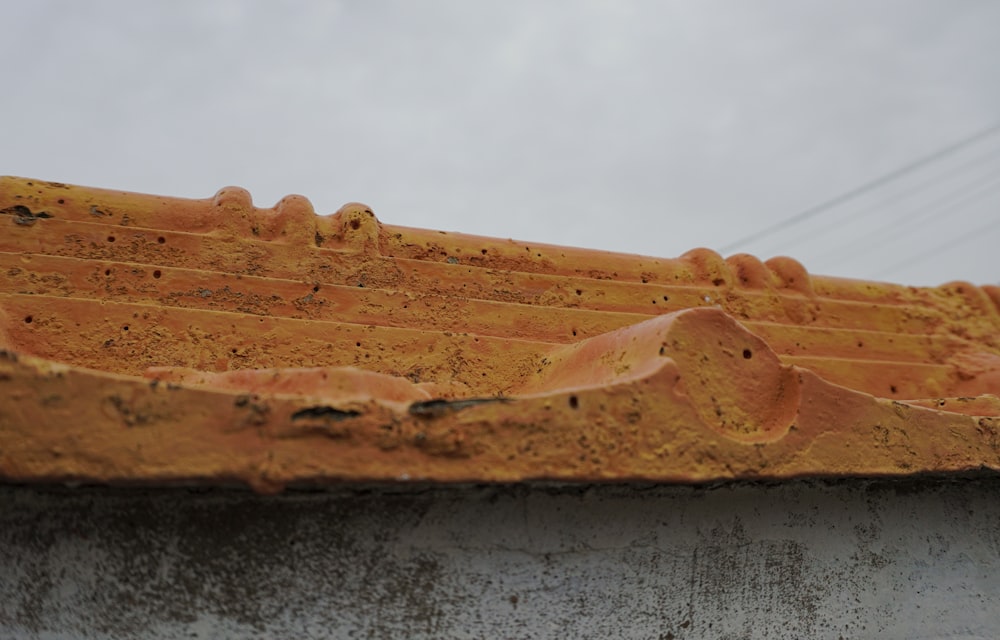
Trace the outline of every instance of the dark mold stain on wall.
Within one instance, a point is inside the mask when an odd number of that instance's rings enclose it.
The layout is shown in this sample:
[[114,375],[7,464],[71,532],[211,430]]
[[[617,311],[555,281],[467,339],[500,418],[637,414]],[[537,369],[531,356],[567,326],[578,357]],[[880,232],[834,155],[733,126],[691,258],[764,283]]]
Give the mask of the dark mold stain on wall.
[[710,487],[501,485],[437,487],[358,487],[319,492],[299,490],[267,498],[235,490],[0,487],[0,638],[264,638],[618,637],[623,638],[832,638],[990,635],[1000,621],[1000,506],[995,499],[1000,479],[917,480],[902,481],[822,481],[761,484],[733,483]]

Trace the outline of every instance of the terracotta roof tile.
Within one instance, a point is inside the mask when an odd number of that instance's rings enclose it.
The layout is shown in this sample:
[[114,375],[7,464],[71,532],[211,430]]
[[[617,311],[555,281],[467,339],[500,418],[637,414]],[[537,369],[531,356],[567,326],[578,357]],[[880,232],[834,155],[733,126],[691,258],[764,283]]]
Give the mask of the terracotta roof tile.
[[703,248],[674,259],[660,259],[392,226],[379,222],[367,206],[350,203],[332,216],[316,216],[306,198],[289,196],[270,209],[255,208],[244,189],[224,188],[212,199],[190,201],[4,177],[0,185],[0,433],[0,477],[10,481],[243,482],[265,492],[296,482],[416,480],[434,481],[593,480],[705,481],[732,478],[945,473],[999,468],[1000,289],[963,283],[923,288],[813,276],[791,258],[724,257]]

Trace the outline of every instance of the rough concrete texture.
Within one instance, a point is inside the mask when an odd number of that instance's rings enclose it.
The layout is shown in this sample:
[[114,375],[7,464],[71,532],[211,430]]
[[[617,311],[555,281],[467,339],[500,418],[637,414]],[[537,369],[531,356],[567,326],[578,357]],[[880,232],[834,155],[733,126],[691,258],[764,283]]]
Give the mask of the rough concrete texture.
[[655,638],[993,638],[1000,627],[1000,479],[847,481],[725,485],[712,488],[612,486],[543,488],[522,485],[417,489],[355,489],[265,497],[239,491],[65,489],[9,486],[0,488],[0,638]]

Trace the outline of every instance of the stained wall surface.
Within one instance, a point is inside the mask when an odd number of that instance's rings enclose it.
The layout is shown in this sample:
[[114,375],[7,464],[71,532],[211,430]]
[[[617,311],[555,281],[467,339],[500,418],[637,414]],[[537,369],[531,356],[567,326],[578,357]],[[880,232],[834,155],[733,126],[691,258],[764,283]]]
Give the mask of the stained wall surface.
[[237,490],[147,490],[0,486],[0,638],[643,638],[991,638],[1000,626],[1000,480],[994,479],[742,483],[697,488],[630,485],[550,488],[523,485],[339,490],[265,497]]

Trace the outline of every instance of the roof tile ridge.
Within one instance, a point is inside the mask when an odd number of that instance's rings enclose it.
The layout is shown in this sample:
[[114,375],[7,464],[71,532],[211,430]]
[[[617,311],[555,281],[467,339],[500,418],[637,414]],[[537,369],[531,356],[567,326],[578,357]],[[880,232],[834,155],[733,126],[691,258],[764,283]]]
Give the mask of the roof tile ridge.
[[351,202],[344,205],[330,216],[318,218],[317,229],[317,246],[324,246],[328,241],[336,248],[355,253],[369,254],[374,257],[382,255],[384,228],[369,205],[357,202]]
[[44,211],[51,217],[159,230],[208,233],[219,232],[268,240],[316,245],[319,217],[308,199],[300,195],[287,195],[270,208],[256,208],[249,192],[242,187],[230,186],[220,188],[213,197],[200,199],[157,195],[81,186],[10,176],[0,176],[0,208],[20,205]]
[[1000,286],[996,285],[985,285],[981,287],[983,292],[989,299],[992,303],[996,312],[1000,314]]
[[228,231],[247,237],[256,237],[268,241],[279,241],[298,244],[316,246],[317,216],[310,201],[302,195],[286,195],[273,208],[255,208],[250,193],[245,189],[238,187],[224,187],[210,200],[213,207],[212,217],[215,224],[213,231]]
[[[64,212],[74,210],[78,220],[184,232],[227,232],[271,242],[298,243],[319,247],[338,239],[348,252],[390,256],[388,238],[394,233],[429,233],[425,230],[382,224],[370,207],[360,203],[347,203],[330,216],[317,215],[310,201],[302,195],[287,195],[271,208],[255,207],[250,192],[240,187],[223,187],[212,198],[194,199],[72,185],[29,178],[2,176],[0,180],[0,207],[20,202]],[[675,259],[535,243],[530,244],[546,251],[598,256],[629,271],[652,265],[682,264],[690,269],[687,279],[675,274],[673,285],[688,281],[695,286],[721,286],[754,289],[794,291],[810,297],[818,294],[813,281],[828,281],[849,289],[866,288],[878,298],[889,302],[907,291],[946,290],[958,284],[971,296],[983,290],[991,301],[991,310],[1000,309],[1000,290],[995,286],[980,287],[968,283],[950,283],[936,287],[915,287],[813,275],[798,261],[784,255],[763,261],[749,254],[741,253],[724,258],[716,251],[704,248],[693,249]],[[620,278],[615,271],[587,274],[581,265],[570,269],[575,258],[555,256],[547,261],[569,260],[571,264],[561,269],[527,268],[524,273],[549,273],[597,279],[613,278],[627,283],[635,273]],[[458,234],[447,234],[459,241],[499,243],[500,239]],[[468,264],[490,268],[489,262]],[[454,256],[446,256],[442,261],[453,262]],[[655,281],[643,276],[640,281]]]
[[958,296],[976,313],[987,315],[991,315],[1000,320],[1000,287],[986,285],[982,286],[966,281],[951,281],[930,289],[931,291],[948,296]]
[[611,387],[645,381],[655,385],[675,401],[691,406],[706,426],[723,435],[746,443],[771,441],[781,438],[794,422],[799,402],[799,389],[794,367],[782,363],[767,343],[719,308],[687,308],[552,350],[544,360],[539,374],[525,383],[514,395],[532,395]]

